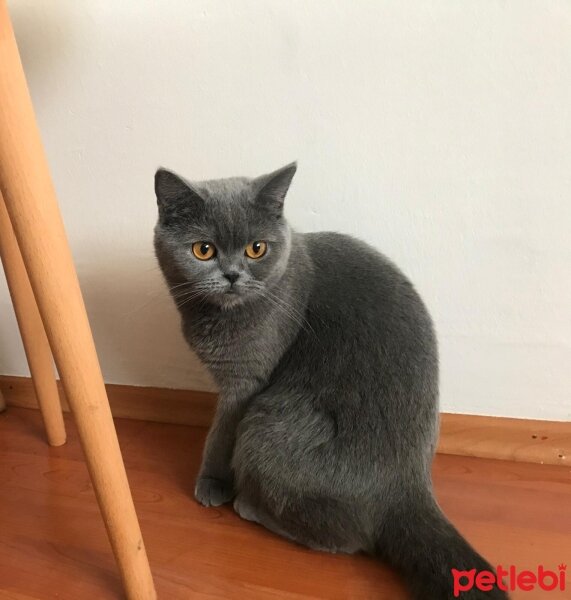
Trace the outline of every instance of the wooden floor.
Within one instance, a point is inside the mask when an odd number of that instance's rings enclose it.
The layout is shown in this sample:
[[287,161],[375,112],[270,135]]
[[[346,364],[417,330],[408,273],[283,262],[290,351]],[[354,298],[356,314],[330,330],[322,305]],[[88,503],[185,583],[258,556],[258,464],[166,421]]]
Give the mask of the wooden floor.
[[[213,599],[372,599],[403,600],[407,597],[396,575],[366,556],[331,556],[300,548],[238,518],[230,508],[206,509],[196,504],[190,496],[205,433],[203,429],[118,419],[116,424],[159,595],[162,600]],[[15,600],[47,599],[86,600],[122,598],[121,588],[73,424],[68,417],[69,442],[61,448],[49,448],[44,442],[38,411],[13,408],[0,416],[0,597]],[[571,468],[567,468],[438,455],[433,471],[439,501],[450,518],[478,549],[493,562],[536,570],[539,564],[554,570],[560,562],[571,564]],[[515,599],[571,598],[570,592],[515,592]]]

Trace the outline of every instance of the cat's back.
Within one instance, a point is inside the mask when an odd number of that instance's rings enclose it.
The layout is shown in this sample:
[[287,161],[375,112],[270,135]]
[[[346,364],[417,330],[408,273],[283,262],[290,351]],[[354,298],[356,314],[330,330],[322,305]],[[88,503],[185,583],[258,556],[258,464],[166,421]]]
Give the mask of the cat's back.
[[348,316],[354,313],[361,316],[360,321],[373,325],[379,318],[385,323],[394,318],[430,323],[430,318],[422,300],[409,280],[392,261],[364,242],[348,235],[332,232],[304,233],[305,242],[312,262],[314,277],[314,283],[309,304],[326,308],[333,312],[342,311]]
[[339,233],[323,232],[304,234],[304,242],[312,262],[313,282],[307,306],[307,320],[315,334],[300,341],[307,351],[299,354],[319,356],[321,352],[328,357],[327,366],[328,375],[352,372],[361,373],[365,380],[392,375],[402,382],[407,374],[418,373],[411,378],[406,376],[409,383],[430,373],[432,378],[436,376],[437,362],[436,341],[430,316],[422,300],[407,277],[386,257],[362,241]]

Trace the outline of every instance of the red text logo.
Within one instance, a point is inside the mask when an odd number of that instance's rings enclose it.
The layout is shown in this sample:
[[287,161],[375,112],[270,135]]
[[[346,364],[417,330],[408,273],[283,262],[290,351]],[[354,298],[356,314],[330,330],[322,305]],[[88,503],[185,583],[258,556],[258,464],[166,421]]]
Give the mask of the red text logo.
[[543,565],[539,565],[535,571],[527,570],[519,570],[512,565],[505,569],[499,564],[496,571],[478,571],[474,569],[463,571],[455,569],[451,570],[454,586],[454,597],[460,597],[462,593],[469,591],[475,587],[481,591],[490,591],[496,587],[503,591],[512,591],[516,590],[531,591],[538,588],[547,591],[557,590],[564,591],[566,587],[566,564],[560,564],[556,571],[545,569]]

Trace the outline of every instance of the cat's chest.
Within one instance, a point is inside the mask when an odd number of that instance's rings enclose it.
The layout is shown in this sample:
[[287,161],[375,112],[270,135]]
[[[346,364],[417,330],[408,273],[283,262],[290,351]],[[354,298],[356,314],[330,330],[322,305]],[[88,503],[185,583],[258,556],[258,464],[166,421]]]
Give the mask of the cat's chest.
[[279,346],[276,342],[274,329],[266,321],[244,324],[238,319],[216,319],[195,316],[183,319],[183,328],[186,339],[221,386],[231,386],[248,381],[263,383],[270,373],[279,357]]

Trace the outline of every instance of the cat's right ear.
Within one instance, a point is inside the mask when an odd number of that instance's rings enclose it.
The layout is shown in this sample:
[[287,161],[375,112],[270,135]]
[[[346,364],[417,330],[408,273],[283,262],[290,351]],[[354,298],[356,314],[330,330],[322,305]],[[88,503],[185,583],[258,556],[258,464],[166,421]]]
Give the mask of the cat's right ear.
[[176,174],[163,168],[159,168],[155,174],[155,192],[159,207],[166,206],[174,201],[182,199],[188,200],[195,199],[203,200],[192,187],[182,178]]

